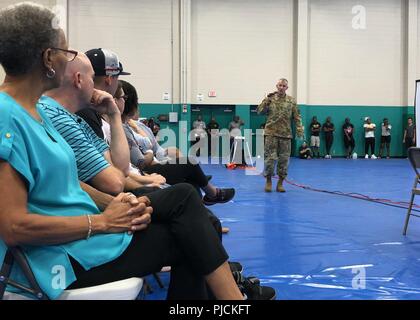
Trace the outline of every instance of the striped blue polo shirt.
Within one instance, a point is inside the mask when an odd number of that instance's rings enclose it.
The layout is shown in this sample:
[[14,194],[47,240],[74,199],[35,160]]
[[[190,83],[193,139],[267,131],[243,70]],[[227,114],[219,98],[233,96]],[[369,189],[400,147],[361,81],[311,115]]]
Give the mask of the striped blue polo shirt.
[[80,117],[67,111],[64,107],[55,100],[44,95],[39,101],[38,105],[46,114],[50,119],[56,129],[72,148],[76,158],[79,181],[87,182],[110,165],[104,157],[104,153],[109,150],[108,146],[103,140],[99,138],[87,123]]

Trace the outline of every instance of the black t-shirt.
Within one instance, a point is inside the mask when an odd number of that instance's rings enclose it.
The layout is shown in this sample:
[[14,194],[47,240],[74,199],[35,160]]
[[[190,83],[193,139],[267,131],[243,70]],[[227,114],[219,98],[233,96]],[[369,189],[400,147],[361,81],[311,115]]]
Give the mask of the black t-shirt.
[[[299,149],[299,157],[302,158],[306,158],[310,155],[307,152],[308,147],[309,148],[308,146],[304,147],[303,148],[303,144]],[[307,150],[304,152],[302,151]]]
[[353,138],[354,126],[351,124],[345,124],[343,125],[344,137],[349,139],[351,140]]
[[407,126],[406,129],[406,137],[411,139],[415,138],[414,137],[415,126],[413,125],[411,126]]
[[333,123],[329,122],[331,123],[326,123],[328,122],[324,123],[323,127],[322,128],[325,134],[325,135],[329,135],[329,136],[333,135],[333,130],[331,131],[324,131],[324,129],[333,129],[335,128]]
[[94,109],[90,108],[86,108],[76,113],[79,116],[85,120],[97,135],[99,137],[104,140],[104,135],[102,129],[102,121],[100,116]]
[[220,125],[216,122],[209,122],[209,125],[208,123],[207,127],[209,131],[211,130],[215,130],[220,128]]
[[318,136],[320,135],[320,131],[313,132],[315,131],[312,130],[316,130],[321,129],[321,124],[318,122],[314,123],[311,123],[310,129],[311,127],[311,132],[312,136]]

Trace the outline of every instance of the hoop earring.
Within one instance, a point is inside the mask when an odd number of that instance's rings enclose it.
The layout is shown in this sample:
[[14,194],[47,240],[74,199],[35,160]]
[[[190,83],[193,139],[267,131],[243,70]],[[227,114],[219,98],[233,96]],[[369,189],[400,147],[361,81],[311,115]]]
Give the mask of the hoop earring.
[[52,79],[55,77],[56,73],[56,72],[55,70],[51,68],[52,69],[48,70],[46,74],[47,78]]

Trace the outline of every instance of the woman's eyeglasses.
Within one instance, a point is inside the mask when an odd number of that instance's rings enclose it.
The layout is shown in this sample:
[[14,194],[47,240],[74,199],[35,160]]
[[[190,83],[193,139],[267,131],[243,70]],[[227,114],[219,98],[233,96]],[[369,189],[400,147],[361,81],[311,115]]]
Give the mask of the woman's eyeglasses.
[[72,50],[68,50],[60,48],[53,47],[55,48],[50,48],[50,49],[59,51],[64,52],[64,53],[67,58],[69,63],[70,62],[72,61],[77,57],[78,53],[79,52]]
[[125,95],[123,96],[115,97],[115,101],[116,100],[124,99],[122,100],[127,101],[128,97],[129,96]]

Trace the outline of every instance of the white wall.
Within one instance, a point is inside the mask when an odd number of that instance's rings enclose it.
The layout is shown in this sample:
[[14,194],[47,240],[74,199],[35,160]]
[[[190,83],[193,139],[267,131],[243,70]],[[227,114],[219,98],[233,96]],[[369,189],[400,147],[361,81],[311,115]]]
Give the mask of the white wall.
[[[311,0],[310,4],[309,59],[308,79],[309,83],[308,96],[308,104],[317,105],[360,105],[393,106],[404,105],[406,98],[404,89],[406,72],[405,49],[405,28],[403,24],[404,1],[398,0],[386,0],[374,1],[360,0],[356,1],[342,0],[329,1],[325,0]],[[366,30],[355,30],[352,26],[353,15],[352,8],[357,5],[363,5],[366,9]]]
[[[260,102],[265,93],[273,91],[277,80],[282,77],[288,77],[292,85],[294,80],[293,13],[293,0],[266,0],[262,1],[246,0],[192,0],[192,78],[192,103],[198,103],[197,94],[203,94],[205,99],[203,103],[226,104],[255,104]],[[208,98],[209,90],[216,90],[218,98]]]
[[[69,39],[71,47],[84,51],[96,47],[108,48],[118,53],[126,69],[134,74],[126,78],[138,88],[142,102],[153,103],[171,103],[162,99],[162,93],[174,91],[174,103],[179,103],[180,82],[186,75],[188,84],[187,103],[198,103],[196,94],[204,94],[204,104],[257,104],[266,93],[274,89],[275,82],[280,77],[290,78],[290,91],[302,104],[323,105],[363,105],[386,106],[411,105],[414,94],[413,78],[420,78],[420,43],[417,36],[420,32],[420,0],[248,0],[104,0],[69,0]],[[181,21],[180,4],[191,9],[187,11],[187,42],[188,69],[180,70],[180,29],[185,21]],[[352,8],[356,5],[363,5],[366,9],[366,30],[356,30],[352,28],[353,13]],[[52,6],[63,0],[42,0],[37,2]],[[0,0],[0,8],[19,1]],[[216,90],[217,98],[207,98],[210,90]],[[173,26],[174,41],[172,56],[171,26]],[[173,16],[170,11],[172,1],[174,5]]]
[[[122,77],[136,86],[141,101],[151,103],[171,103],[162,100],[164,92],[171,93],[171,70],[172,66],[171,45],[171,0],[144,0],[140,1],[126,0],[79,0],[70,2],[70,17],[69,40],[72,47],[82,51],[100,47],[110,49],[118,54],[125,70],[131,72],[132,76]],[[175,75],[179,72],[175,64]]]

